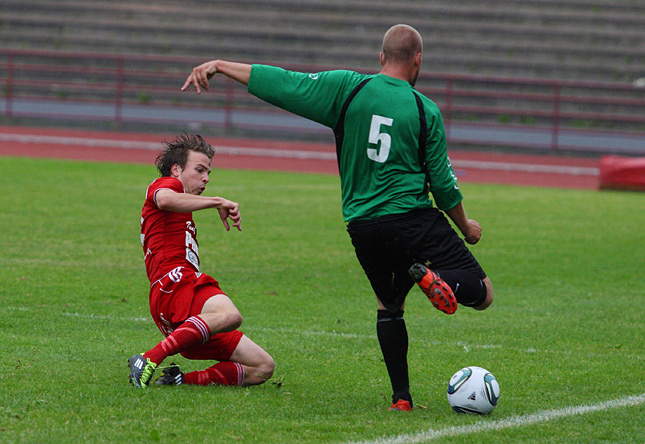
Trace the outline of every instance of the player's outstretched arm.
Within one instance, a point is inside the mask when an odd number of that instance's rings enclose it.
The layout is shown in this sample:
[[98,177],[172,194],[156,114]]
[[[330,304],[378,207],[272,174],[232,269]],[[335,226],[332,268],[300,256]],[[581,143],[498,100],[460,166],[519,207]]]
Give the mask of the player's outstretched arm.
[[221,197],[217,197],[203,196],[185,193],[180,193],[167,189],[160,189],[155,196],[155,200],[158,208],[165,211],[180,212],[186,213],[211,208],[217,209],[226,230],[230,230],[229,218],[234,227],[241,231],[241,217],[239,209],[239,204]]
[[186,91],[192,84],[197,93],[201,94],[201,89],[208,90],[209,84],[209,80],[217,73],[221,73],[245,85],[248,85],[251,71],[251,65],[247,64],[217,60],[214,60],[204,63],[194,68],[182,87],[180,91]]

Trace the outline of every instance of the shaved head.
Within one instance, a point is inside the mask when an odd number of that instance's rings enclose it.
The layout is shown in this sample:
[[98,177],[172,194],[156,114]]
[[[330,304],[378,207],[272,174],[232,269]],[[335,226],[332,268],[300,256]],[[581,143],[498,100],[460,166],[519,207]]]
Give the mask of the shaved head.
[[409,63],[415,56],[423,51],[423,45],[421,36],[417,30],[408,25],[399,24],[393,26],[385,33],[382,46],[383,60],[386,62],[395,62]]

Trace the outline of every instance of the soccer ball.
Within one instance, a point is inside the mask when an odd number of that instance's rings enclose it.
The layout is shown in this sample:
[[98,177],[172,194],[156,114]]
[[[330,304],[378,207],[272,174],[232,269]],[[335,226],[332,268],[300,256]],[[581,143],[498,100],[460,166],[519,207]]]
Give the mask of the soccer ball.
[[497,404],[500,394],[500,390],[499,385],[496,379],[490,372],[483,368],[475,366],[470,366],[461,369],[452,376],[449,382],[447,392],[447,398],[450,405],[455,412],[459,413],[482,414],[487,414],[491,413]]

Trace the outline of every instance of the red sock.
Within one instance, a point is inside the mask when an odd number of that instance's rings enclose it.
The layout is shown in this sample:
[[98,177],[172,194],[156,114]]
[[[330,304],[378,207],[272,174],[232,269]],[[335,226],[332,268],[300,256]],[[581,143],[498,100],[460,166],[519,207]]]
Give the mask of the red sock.
[[212,384],[230,386],[241,386],[244,378],[244,370],[241,364],[227,361],[225,362],[221,362],[202,371],[197,371],[186,373],[184,376],[184,384],[207,385]]
[[163,340],[152,349],[144,353],[144,358],[148,358],[153,362],[158,365],[167,357],[189,349],[195,346],[203,344],[210,339],[211,333],[209,328],[205,322],[198,316],[192,316],[183,323],[171,334]]

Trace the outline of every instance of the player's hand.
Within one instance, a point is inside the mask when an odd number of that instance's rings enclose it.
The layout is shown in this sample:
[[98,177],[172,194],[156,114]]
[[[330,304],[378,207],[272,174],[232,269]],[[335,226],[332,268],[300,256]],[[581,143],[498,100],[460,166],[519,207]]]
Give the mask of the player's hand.
[[194,68],[182,87],[180,91],[186,91],[192,83],[196,91],[199,95],[201,92],[201,88],[208,91],[209,84],[209,80],[218,72],[217,67],[217,62],[214,60],[202,64]]
[[241,231],[241,216],[239,210],[239,204],[235,202],[223,199],[221,205],[217,207],[218,212],[226,230],[229,231],[230,229],[229,218],[231,221],[233,226],[239,231]]
[[482,229],[480,225],[477,221],[468,218],[466,229],[462,233],[464,236],[465,242],[472,245],[477,243],[481,237]]

